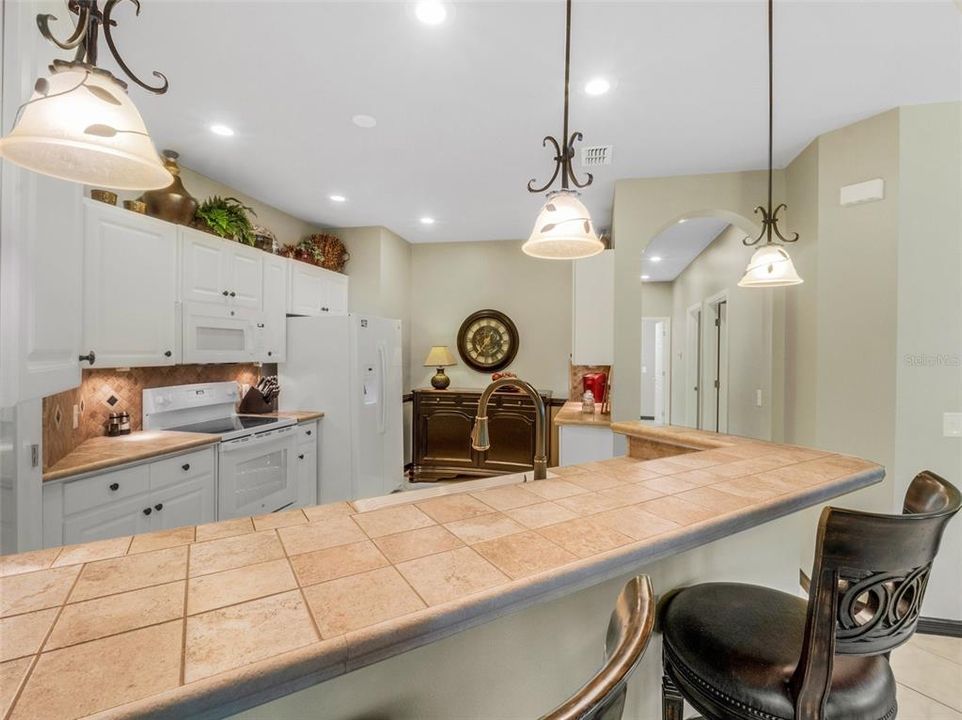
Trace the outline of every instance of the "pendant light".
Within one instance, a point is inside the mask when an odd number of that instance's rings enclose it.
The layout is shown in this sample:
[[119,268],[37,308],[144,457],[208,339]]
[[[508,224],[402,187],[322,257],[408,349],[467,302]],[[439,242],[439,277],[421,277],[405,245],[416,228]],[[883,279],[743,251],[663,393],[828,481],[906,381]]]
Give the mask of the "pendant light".
[[[63,50],[76,50],[73,61],[54,60],[49,67],[50,75],[37,80],[32,97],[18,109],[12,131],[0,140],[0,156],[32,171],[78,183],[124,190],[146,190],[164,188],[172,182],[172,176],[161,161],[138,110],[127,94],[127,84],[96,65],[100,29],[111,54],[128,79],[154,94],[164,94],[169,86],[166,77],[157,71],[152,74],[163,82],[156,87],[147,85],[134,75],[118,53],[111,31],[116,24],[111,18],[112,11],[121,0],[108,0],[101,11],[96,0],[69,0],[67,9],[78,16],[74,32],[62,42],[50,32],[49,21],[57,19],[51,15],[39,14],[37,21],[42,36]],[[139,0],[131,0],[140,14]]]
[[549,189],[560,175],[561,185],[559,190],[547,192],[547,201],[538,215],[530,237],[521,248],[529,256],[545,259],[575,259],[593,256],[604,250],[604,245],[594,231],[589,212],[579,199],[580,192],[569,188],[569,182],[579,189],[591,184],[593,177],[589,172],[583,182],[579,182],[574,174],[572,163],[575,154],[574,143],[583,139],[580,132],[569,133],[569,93],[571,14],[572,0],[566,0],[565,60],[564,79],[563,129],[560,141],[552,136],[546,136],[542,143],[545,148],[550,144],[554,149],[555,168],[550,180],[541,187],[535,187],[536,179],[529,180],[528,191],[534,193],[542,193]]
[[773,0],[768,0],[769,109],[768,163],[768,196],[767,207],[758,206],[753,211],[762,216],[762,230],[757,238],[744,238],[743,243],[747,246],[755,246],[765,237],[765,244],[754,252],[746,269],[745,274],[737,284],[741,287],[779,287],[799,284],[803,282],[797,273],[789,254],[783,245],[773,239],[773,235],[784,243],[794,243],[800,238],[797,232],[788,237],[784,236],[778,228],[779,211],[788,207],[783,202],[773,209],[773,93]]

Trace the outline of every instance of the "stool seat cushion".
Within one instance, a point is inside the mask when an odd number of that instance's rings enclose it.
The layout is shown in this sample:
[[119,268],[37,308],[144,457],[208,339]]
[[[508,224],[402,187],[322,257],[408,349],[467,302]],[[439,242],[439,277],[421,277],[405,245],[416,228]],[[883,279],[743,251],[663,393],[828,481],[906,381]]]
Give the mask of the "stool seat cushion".
[[[807,603],[799,597],[758,586],[730,583],[708,583],[686,588],[668,599],[662,611],[666,668],[685,696],[694,701],[699,710],[717,717],[792,720],[795,716],[789,682],[799,658],[803,642]],[[834,656],[832,683],[827,705],[826,720],[885,720],[896,717],[896,684],[887,659],[883,656]]]

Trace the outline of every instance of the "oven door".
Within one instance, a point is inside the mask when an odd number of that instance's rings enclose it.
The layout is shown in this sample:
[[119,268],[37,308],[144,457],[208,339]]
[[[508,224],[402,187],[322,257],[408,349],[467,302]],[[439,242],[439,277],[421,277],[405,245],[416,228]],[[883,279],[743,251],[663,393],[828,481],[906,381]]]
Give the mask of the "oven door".
[[289,426],[219,443],[219,491],[218,514],[220,520],[251,515],[259,515],[278,511],[293,503],[297,498],[296,467],[293,461],[296,432],[296,426]]

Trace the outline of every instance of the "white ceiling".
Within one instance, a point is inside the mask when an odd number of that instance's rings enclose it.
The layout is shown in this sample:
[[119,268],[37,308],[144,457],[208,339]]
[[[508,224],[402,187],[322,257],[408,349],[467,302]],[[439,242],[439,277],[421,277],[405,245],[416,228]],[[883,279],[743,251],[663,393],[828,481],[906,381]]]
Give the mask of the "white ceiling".
[[[648,276],[646,282],[671,282],[707,247],[729,226],[726,221],[714,218],[690,218],[673,224],[654,237],[646,248],[641,260],[641,274]],[[656,262],[653,258],[661,259]]]
[[[410,2],[144,1],[139,19],[130,3],[118,5],[116,39],[130,66],[147,78],[154,68],[168,74],[171,90],[162,97],[131,88],[159,148],[177,148],[184,164],[304,219],[326,226],[383,225],[415,243],[526,238],[542,199],[526,192],[526,181],[550,176],[551,154],[540,146],[544,134],[560,134],[563,37],[563,2],[459,2],[450,6],[447,22],[435,28],[417,22]],[[583,196],[599,227],[608,226],[615,179],[762,168],[766,161],[766,20],[764,0],[594,2],[580,0],[574,4],[571,120],[589,144],[613,144],[613,164],[600,170]],[[776,4],[776,166],[784,166],[816,135],[897,105],[960,99],[962,14],[950,0],[828,2],[780,0]],[[588,97],[582,90],[587,78],[605,74],[616,85],[606,96]],[[350,122],[356,113],[376,116],[377,127],[362,130]],[[214,137],[207,128],[217,121],[237,131],[233,138]],[[432,227],[418,222],[424,214],[438,219]],[[337,205],[327,198],[335,192],[349,201]]]

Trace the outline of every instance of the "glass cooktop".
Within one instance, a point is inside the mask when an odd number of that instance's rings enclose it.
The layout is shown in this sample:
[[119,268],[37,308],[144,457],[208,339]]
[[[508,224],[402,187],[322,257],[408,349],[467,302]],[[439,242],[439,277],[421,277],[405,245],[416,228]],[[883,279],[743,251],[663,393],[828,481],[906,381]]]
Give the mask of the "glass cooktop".
[[186,432],[216,434],[222,435],[228,433],[243,430],[253,430],[268,425],[278,424],[282,422],[276,418],[270,418],[251,416],[232,416],[234,417],[220,418],[167,429],[172,430]]

